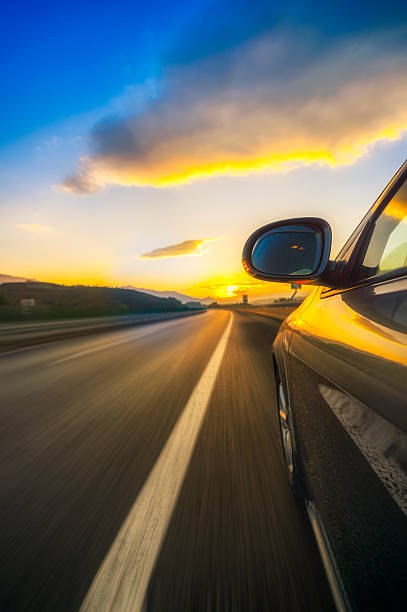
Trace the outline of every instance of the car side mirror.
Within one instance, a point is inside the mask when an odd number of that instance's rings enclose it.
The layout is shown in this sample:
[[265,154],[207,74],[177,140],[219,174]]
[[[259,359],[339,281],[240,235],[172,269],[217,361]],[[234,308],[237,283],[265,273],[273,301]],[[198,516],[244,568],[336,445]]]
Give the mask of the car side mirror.
[[280,221],[266,225],[258,229],[248,238],[243,251],[243,267],[252,276],[259,279],[275,282],[295,282],[300,281],[306,284],[325,284],[324,274],[328,268],[331,245],[331,227],[324,219],[307,217]]

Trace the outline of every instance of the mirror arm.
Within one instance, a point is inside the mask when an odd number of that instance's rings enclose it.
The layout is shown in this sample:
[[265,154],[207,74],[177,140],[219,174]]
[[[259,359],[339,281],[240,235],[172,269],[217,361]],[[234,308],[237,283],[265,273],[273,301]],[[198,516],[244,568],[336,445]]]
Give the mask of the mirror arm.
[[319,278],[316,284],[326,286],[332,288],[344,288],[345,286],[343,282],[343,271],[345,266],[345,262],[332,260],[329,260],[327,266],[324,271]]

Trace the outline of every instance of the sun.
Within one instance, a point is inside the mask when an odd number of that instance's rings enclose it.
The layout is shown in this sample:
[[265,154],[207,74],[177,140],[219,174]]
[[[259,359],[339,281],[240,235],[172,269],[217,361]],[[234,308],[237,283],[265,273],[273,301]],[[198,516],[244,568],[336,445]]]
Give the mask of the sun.
[[235,291],[239,288],[238,287],[237,285],[233,286],[228,286],[226,289],[226,293],[228,297],[235,297],[236,295]]

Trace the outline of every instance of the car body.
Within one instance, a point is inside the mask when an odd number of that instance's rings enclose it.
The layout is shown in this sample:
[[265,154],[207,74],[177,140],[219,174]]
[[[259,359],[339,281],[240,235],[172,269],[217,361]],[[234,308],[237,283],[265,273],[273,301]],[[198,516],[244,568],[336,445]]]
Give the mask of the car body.
[[[273,345],[273,359],[278,397],[278,415],[287,473],[293,492],[305,502],[337,608],[343,610],[405,610],[407,577],[407,183],[407,162],[405,162],[364,218],[334,261],[329,261],[330,231],[323,220],[310,218],[281,221],[257,230],[246,243],[243,259],[245,269],[255,277],[269,280],[307,282],[318,285],[301,305],[283,322]],[[298,248],[307,250],[310,238],[303,232],[309,227],[321,243],[304,264],[280,264],[279,255]]]

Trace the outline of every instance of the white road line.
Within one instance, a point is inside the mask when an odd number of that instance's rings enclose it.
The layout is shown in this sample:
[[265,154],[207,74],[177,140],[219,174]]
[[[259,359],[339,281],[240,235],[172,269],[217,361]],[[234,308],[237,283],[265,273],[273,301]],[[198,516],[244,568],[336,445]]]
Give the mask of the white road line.
[[81,607],[81,612],[90,611],[106,612],[110,611],[137,612],[142,610],[150,578],[186,473],[221,364],[233,324],[233,314],[231,313],[227,326],[201,377],[165,445],[155,465],[137,498],[100,568]]

